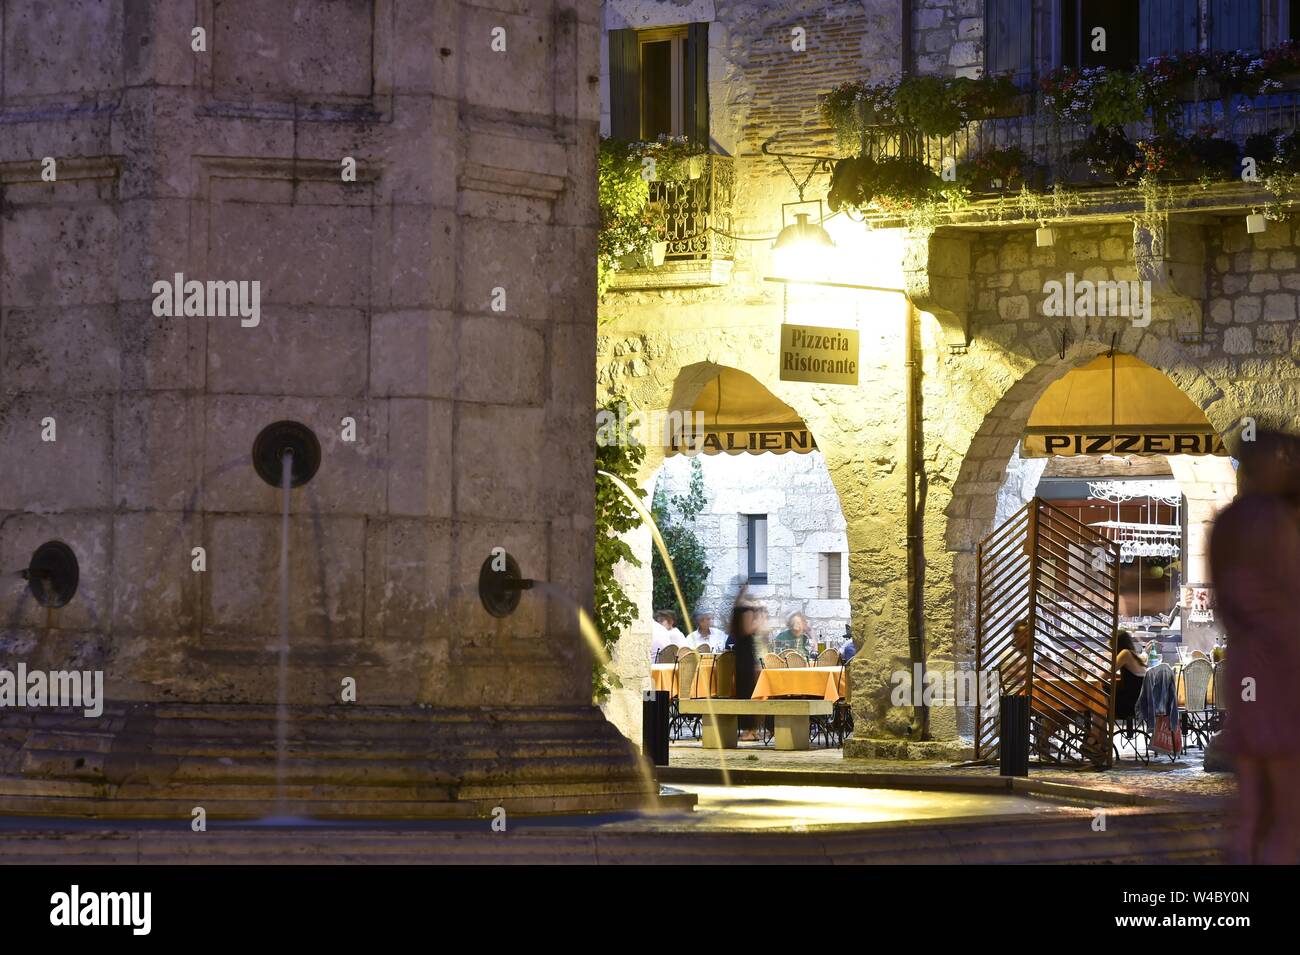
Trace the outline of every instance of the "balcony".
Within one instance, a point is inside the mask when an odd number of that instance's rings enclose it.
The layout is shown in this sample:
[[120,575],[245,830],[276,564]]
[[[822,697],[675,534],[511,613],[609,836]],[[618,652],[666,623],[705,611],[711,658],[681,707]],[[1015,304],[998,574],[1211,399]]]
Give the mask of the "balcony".
[[[1001,181],[987,179],[970,185],[970,205],[941,216],[937,224],[961,225],[1039,216],[1021,205],[1022,185],[1039,195],[1050,219],[1053,188],[1059,185],[1071,204],[1068,214],[1072,221],[1103,220],[1144,212],[1147,202],[1137,184],[1142,172],[1131,167],[1141,156],[1135,144],[1161,140],[1151,118],[1123,125],[1124,139],[1107,144],[1096,126],[1085,123],[1063,123],[1042,110],[1021,115],[975,120],[950,136],[928,137],[898,125],[868,126],[862,138],[862,155],[872,159],[915,158],[940,177],[949,158],[956,161],[958,169],[998,150],[1020,149],[1027,161],[1018,174]],[[1300,131],[1300,92],[1292,90],[1253,96],[1202,96],[1179,104],[1166,127],[1193,139],[1181,159],[1168,165],[1158,176],[1162,202],[1168,211],[1232,212],[1277,201],[1264,187],[1264,156],[1255,156],[1261,168],[1258,182],[1241,181],[1241,158],[1263,148],[1264,140]],[[898,224],[904,220],[897,211],[867,209],[863,212],[877,224]]]
[[726,156],[704,154],[693,158],[679,174],[649,182],[649,205],[663,257],[662,265],[640,261],[624,263],[613,277],[611,287],[617,289],[642,289],[716,286],[726,284],[730,277],[734,256],[733,224],[732,220],[735,190],[734,159]]

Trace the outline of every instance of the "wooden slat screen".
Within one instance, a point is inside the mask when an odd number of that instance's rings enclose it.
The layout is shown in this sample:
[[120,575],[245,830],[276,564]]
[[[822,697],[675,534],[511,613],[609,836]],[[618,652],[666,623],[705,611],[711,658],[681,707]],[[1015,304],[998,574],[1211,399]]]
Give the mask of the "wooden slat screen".
[[[1041,499],[1034,499],[981,543],[978,552],[976,672],[1001,674],[1000,694],[1031,697],[1031,757],[1042,763],[1110,766],[1112,755],[1115,632],[1118,622],[1118,552],[1113,542]],[[1000,730],[997,698],[978,701],[976,714],[975,747],[977,760],[997,760],[999,753]],[[1020,620],[1032,627],[1031,666],[1014,665],[1025,658],[1013,648],[1012,630]]]

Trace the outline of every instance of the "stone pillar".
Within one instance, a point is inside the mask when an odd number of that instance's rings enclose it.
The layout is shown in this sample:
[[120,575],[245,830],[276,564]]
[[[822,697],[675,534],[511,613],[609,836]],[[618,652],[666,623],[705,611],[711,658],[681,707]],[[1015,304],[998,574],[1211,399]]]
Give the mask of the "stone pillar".
[[[525,0],[507,5],[389,0],[293,5],[241,0],[111,0],[67,8],[5,3],[0,181],[6,213],[0,229],[0,567],[17,570],[42,540],[64,540],[81,561],[81,589],[65,608],[40,608],[15,577],[0,587],[0,667],[102,670],[110,703],[98,720],[53,710],[0,710],[0,805],[4,810],[137,815],[257,815],[275,806],[308,816],[427,816],[638,805],[649,788],[630,746],[590,703],[590,655],[579,638],[578,607],[590,608],[593,546],[592,405],[594,395],[596,174],[600,5],[594,0]],[[250,453],[261,428],[287,418],[309,426],[321,446],[319,473],[290,494],[288,670],[280,678],[280,492],[255,474]],[[157,282],[258,282],[257,321],[213,313],[159,316]],[[509,551],[535,586],[509,617],[490,616],[478,598],[480,567],[495,547]],[[41,179],[43,156],[58,160],[57,180]],[[285,744],[278,744],[280,703],[289,705]],[[41,440],[44,417],[57,421],[57,441]]]

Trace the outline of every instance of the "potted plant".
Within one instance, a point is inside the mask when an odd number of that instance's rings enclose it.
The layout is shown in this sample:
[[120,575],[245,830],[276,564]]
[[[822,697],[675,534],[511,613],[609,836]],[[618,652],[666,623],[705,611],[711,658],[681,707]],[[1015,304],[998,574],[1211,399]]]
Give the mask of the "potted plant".
[[1277,88],[1291,90],[1300,89],[1300,48],[1292,41],[1288,41],[1264,54],[1264,71],[1268,79],[1277,85]]
[[1043,170],[1019,147],[1004,147],[985,151],[977,157],[962,164],[958,179],[966,188],[975,193],[1004,192],[1013,191],[1018,193],[1025,185],[1036,191],[1042,190],[1045,177]]
[[958,131],[967,120],[965,95],[972,81],[962,79],[948,80],[935,76],[907,76],[899,82],[895,96],[895,105],[899,121],[926,136],[948,136]]
[[853,148],[859,147],[868,129],[896,124],[897,119],[894,108],[894,88],[892,84],[879,84],[872,86],[848,81],[819,97],[819,111],[825,122],[835,130],[842,147]]
[[1133,168],[1139,161],[1139,151],[1127,137],[1121,127],[1097,127],[1092,130],[1083,144],[1072,151],[1071,158],[1082,164],[1086,172],[1086,178],[1101,179],[1116,183],[1128,181],[1133,176]]
[[1032,96],[1020,90],[1014,83],[1008,73],[980,78],[970,89],[967,101],[969,116],[976,118],[1010,118],[1028,114],[1032,105]]

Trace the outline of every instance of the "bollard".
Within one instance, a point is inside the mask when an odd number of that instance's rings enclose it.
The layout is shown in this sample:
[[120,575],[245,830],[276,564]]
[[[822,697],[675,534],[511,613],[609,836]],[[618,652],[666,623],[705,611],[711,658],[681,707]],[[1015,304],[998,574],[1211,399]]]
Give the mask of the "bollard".
[[1000,696],[1000,775],[1027,777],[1028,773],[1030,723],[1030,698],[1026,695]]
[[643,720],[642,749],[644,757],[654,766],[667,766],[669,761],[669,725],[670,695],[668,691],[660,690],[646,690],[643,694]]

